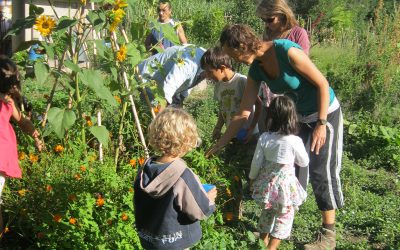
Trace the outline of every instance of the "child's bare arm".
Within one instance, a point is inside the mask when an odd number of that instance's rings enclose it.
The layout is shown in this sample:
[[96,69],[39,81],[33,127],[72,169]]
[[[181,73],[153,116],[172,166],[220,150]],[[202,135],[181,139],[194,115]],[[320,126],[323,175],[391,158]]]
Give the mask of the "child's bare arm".
[[221,135],[221,130],[224,124],[225,123],[221,113],[220,111],[218,114],[218,120],[216,124],[212,133],[212,139],[215,140],[219,139]]
[[35,128],[33,124],[30,120],[23,116],[22,112],[16,107],[15,103],[11,98],[9,101],[11,104],[13,108],[12,117],[16,122],[23,132],[31,136],[35,141],[35,145],[39,151],[41,151],[43,146],[42,144],[43,144],[41,140],[39,138],[39,133]]

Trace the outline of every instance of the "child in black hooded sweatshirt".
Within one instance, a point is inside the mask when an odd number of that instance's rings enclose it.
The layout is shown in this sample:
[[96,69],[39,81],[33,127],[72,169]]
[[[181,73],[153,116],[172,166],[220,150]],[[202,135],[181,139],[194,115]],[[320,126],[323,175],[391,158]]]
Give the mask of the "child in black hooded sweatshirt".
[[195,123],[191,116],[182,109],[166,108],[152,121],[149,127],[149,142],[153,149],[161,155],[148,159],[140,170],[134,183],[134,190],[135,220],[137,231],[144,249],[185,249],[192,246],[201,239],[202,234],[199,220],[203,219],[212,214],[215,209],[215,200],[217,193],[216,187],[207,192],[203,188],[198,177],[187,167],[185,162],[180,158],[196,146],[198,141],[198,135]]

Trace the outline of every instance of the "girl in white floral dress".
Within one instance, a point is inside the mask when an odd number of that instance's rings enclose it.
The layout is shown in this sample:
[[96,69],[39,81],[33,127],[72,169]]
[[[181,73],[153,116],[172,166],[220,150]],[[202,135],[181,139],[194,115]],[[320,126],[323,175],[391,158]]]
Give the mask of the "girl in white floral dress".
[[294,218],[294,211],[305,201],[307,194],[300,184],[295,175],[295,169],[294,164],[305,168],[309,163],[309,159],[302,141],[300,137],[296,136],[297,130],[297,117],[295,105],[289,97],[283,96],[277,96],[271,103],[267,113],[267,132],[263,133],[259,139],[255,153],[252,162],[249,176],[250,180],[250,184],[253,191],[252,198],[261,203],[263,209],[259,220],[258,227],[261,239],[270,250],[275,249],[279,246],[281,239],[289,238]]

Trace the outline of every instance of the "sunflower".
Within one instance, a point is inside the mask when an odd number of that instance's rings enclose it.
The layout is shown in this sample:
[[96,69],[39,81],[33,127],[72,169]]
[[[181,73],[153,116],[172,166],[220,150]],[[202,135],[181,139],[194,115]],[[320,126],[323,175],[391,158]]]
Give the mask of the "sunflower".
[[123,18],[124,18],[126,14],[124,10],[123,9],[119,9],[115,10],[113,9],[111,14],[110,16],[110,20],[111,18],[112,22],[110,26],[110,31],[113,32],[121,22]]
[[127,53],[127,49],[125,45],[122,45],[118,51],[117,52],[116,56],[118,61],[121,62],[125,60],[126,58]]
[[114,5],[114,10],[117,10],[121,8],[127,7],[128,5],[126,2],[126,0],[115,0]]
[[35,29],[39,31],[42,36],[45,37],[49,36],[52,31],[56,25],[55,20],[48,16],[43,15],[36,18],[35,25]]

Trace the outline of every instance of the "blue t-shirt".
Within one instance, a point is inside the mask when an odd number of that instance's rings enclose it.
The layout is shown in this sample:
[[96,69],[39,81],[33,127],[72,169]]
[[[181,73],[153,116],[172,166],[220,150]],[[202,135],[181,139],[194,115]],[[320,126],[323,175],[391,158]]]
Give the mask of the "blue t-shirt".
[[[260,63],[260,61],[256,60],[251,64],[248,75],[257,83],[266,82],[271,91],[275,94],[284,94],[290,97],[295,103],[297,108],[297,112],[302,115],[307,115],[318,112],[318,94],[316,86],[315,86],[302,76],[291,66],[288,54],[289,49],[293,47],[301,49],[299,45],[291,41],[284,39],[274,40],[273,43],[279,66],[280,73],[276,79],[270,79],[265,73]],[[331,104],[335,97],[333,89],[329,86],[330,104]]]

